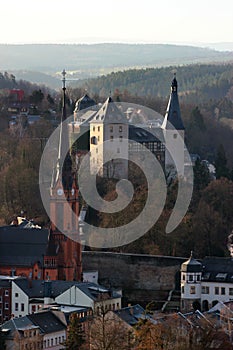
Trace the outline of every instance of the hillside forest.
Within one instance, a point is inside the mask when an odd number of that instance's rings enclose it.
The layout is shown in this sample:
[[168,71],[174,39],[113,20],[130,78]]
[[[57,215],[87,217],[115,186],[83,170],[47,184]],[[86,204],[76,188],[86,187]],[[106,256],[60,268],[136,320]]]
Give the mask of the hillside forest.
[[[73,113],[75,101],[88,89],[88,93],[98,103],[103,102],[111,89],[113,100],[130,102],[147,106],[164,115],[168,101],[172,72],[176,70],[179,86],[180,106],[185,128],[185,142],[190,153],[198,154],[201,160],[207,160],[216,166],[216,179],[211,178],[204,163],[198,160],[194,166],[194,190],[189,209],[181,223],[173,233],[165,234],[166,224],[174,206],[177,193],[177,181],[169,182],[166,205],[157,223],[141,238],[126,246],[115,248],[114,251],[181,256],[188,256],[193,249],[196,257],[203,257],[207,255],[230,256],[227,248],[228,236],[233,231],[233,149],[232,145],[233,129],[233,65],[227,64],[217,65],[198,65],[155,69],[133,70],[115,73],[89,81],[82,81],[78,87],[72,85],[67,88],[67,111]],[[0,74],[0,174],[1,178],[0,197],[0,217],[2,225],[10,223],[14,217],[24,211],[29,219],[33,219],[40,225],[48,227],[49,223],[40,199],[38,180],[38,172],[41,154],[46,140],[59,122],[61,113],[61,92],[20,80],[6,72]],[[139,213],[145,202],[147,195],[147,186],[140,174],[133,174],[132,178],[135,194],[129,210],[109,216],[96,212],[90,208],[88,220],[97,225],[112,227],[129,221]],[[13,114],[7,108],[12,102],[8,91],[13,88],[25,90],[24,102],[29,103],[36,114],[40,114],[41,118],[37,123],[29,124],[25,121],[13,130],[8,126]],[[98,190],[107,201],[115,198],[115,181],[98,179]]]

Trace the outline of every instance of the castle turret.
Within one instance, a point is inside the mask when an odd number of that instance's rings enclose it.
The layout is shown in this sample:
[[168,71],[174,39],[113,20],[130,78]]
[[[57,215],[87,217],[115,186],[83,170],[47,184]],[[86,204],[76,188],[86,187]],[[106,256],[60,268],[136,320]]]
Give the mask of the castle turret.
[[193,253],[191,252],[190,258],[185,262],[181,266],[181,311],[189,311],[193,309],[200,309],[201,295],[201,280],[202,268],[202,264],[193,258]]
[[164,131],[164,135],[166,147],[165,158],[165,164],[166,168],[170,173],[175,171],[175,167],[178,176],[183,176],[184,174],[184,127],[181,115],[178,94],[178,85],[177,80],[175,75],[171,85],[171,91],[167,108],[162,127]]

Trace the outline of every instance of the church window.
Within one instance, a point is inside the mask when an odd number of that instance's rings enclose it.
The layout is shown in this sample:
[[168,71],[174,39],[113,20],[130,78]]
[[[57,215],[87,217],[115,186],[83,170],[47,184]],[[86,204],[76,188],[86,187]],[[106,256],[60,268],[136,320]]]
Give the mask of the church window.
[[225,295],[225,287],[221,287],[221,295]]

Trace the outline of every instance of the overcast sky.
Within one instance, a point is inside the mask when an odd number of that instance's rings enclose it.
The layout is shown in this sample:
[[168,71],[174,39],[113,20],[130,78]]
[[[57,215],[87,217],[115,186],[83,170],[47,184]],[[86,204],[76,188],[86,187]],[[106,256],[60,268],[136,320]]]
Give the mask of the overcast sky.
[[0,43],[81,43],[104,42],[135,42],[172,43],[202,43],[233,42],[233,0],[166,0],[143,0],[139,1],[135,0],[62,0],[1,0]]

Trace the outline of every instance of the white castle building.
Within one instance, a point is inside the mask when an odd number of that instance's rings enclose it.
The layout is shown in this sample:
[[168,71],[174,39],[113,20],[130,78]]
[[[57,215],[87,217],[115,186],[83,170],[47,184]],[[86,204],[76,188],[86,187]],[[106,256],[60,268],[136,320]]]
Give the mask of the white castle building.
[[[90,173],[95,174],[98,168],[98,174],[104,177],[124,178],[128,178],[128,160],[133,152],[143,151],[143,147],[148,148],[156,157],[162,167],[171,173],[175,173],[179,176],[184,176],[184,127],[181,116],[178,95],[178,86],[176,77],[172,80],[170,96],[165,116],[159,123],[157,113],[153,112],[155,120],[151,120],[150,115],[143,115],[143,122],[133,122],[128,112],[129,108],[124,111],[124,104],[115,103],[110,96],[102,105],[95,105],[95,102],[86,94],[76,102],[74,113],[74,120],[70,125],[71,144],[78,137],[77,141],[73,147],[78,157],[82,157],[86,152],[90,152]],[[131,109],[131,115],[139,115],[140,109],[136,111]],[[81,137],[77,136],[82,133]]]
[[181,265],[181,311],[185,312],[194,309],[198,309],[204,311],[208,310],[219,302],[225,302],[233,300],[233,258],[209,257],[204,258],[201,262],[193,258],[192,252],[189,259]]

